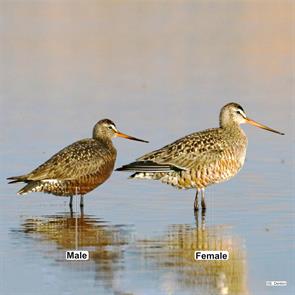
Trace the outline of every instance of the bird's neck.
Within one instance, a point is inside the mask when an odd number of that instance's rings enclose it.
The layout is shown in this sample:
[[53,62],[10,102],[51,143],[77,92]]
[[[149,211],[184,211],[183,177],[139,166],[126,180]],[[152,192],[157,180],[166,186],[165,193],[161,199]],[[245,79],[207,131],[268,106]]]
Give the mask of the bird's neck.
[[240,126],[241,125],[235,122],[229,122],[225,123],[221,122],[220,124],[220,128],[225,129],[223,130],[234,131],[238,132],[242,130]]
[[239,124],[232,122],[232,123],[221,126],[221,129],[225,131],[231,138],[235,138],[237,140],[238,138],[244,141],[247,141],[247,139],[246,135],[240,125],[241,124]]
[[113,146],[112,139],[106,136],[93,136],[93,139],[99,141],[108,146]]

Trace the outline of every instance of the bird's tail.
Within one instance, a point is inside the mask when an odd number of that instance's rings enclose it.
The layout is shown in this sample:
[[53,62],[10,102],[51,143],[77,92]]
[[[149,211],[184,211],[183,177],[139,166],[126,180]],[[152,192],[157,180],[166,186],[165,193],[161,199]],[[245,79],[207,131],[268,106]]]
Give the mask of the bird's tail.
[[9,177],[6,179],[9,180],[8,184],[23,182],[28,183],[16,193],[19,195],[24,195],[30,192],[36,191],[40,191],[40,188],[42,183],[39,181],[35,181],[29,180],[27,179],[27,175],[23,175],[19,176],[15,176]]
[[25,182],[27,181],[27,177],[26,175],[23,175],[19,176],[15,176],[9,177],[6,179],[10,181],[8,182],[9,184],[21,182]]
[[181,171],[182,169],[170,164],[159,164],[152,161],[136,161],[116,169],[115,171],[125,171],[144,172],[155,173],[162,172]]

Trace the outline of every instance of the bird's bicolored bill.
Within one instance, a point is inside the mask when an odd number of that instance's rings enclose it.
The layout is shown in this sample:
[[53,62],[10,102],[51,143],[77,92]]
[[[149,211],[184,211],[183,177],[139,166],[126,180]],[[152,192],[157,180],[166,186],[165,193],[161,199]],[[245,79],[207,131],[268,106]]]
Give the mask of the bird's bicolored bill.
[[134,136],[130,136],[126,134],[122,133],[118,131],[117,130],[116,134],[119,138],[120,137],[132,140],[143,142],[148,143],[148,141],[147,141],[133,137]]
[[246,122],[252,125],[263,129],[269,131],[282,135],[284,135],[284,133],[280,132],[269,127],[259,123],[247,117],[246,119],[245,117]]

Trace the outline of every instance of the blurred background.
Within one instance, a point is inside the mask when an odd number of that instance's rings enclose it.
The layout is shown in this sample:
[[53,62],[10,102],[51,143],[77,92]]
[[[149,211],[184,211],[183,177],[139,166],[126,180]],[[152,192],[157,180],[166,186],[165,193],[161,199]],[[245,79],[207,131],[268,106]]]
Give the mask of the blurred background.
[[[85,294],[144,294],[285,294],[291,294],[294,289],[294,18],[294,1],[201,1],[2,1],[0,3],[0,71],[1,177],[0,184],[2,201],[0,223],[1,239],[1,276],[0,291],[7,294]],[[81,239],[81,245],[94,248],[93,259],[85,264],[70,264],[64,261],[64,250],[72,245],[62,241],[56,236],[71,236],[71,218],[68,214],[67,200],[37,193],[21,198],[15,194],[20,186],[7,185],[5,177],[27,173],[65,146],[81,138],[90,137],[95,123],[102,118],[111,118],[121,131],[151,141],[147,144],[115,139],[114,143],[118,150],[117,166],[127,163],[148,152],[189,133],[218,125],[219,110],[225,104],[232,101],[240,103],[251,118],[287,134],[283,137],[248,126],[243,127],[249,139],[247,160],[242,171],[233,180],[207,189],[206,238],[199,239],[200,227],[193,213],[194,191],[180,191],[157,182],[127,180],[128,174],[115,172],[107,182],[86,197],[85,219],[81,220],[81,232],[88,232],[97,238],[90,241]],[[187,249],[195,249],[196,244],[179,246],[179,237],[196,241],[209,241],[213,245],[217,239],[227,249],[234,249],[239,265],[228,265],[227,271],[216,265],[209,265],[205,274],[185,254]],[[273,289],[265,286],[265,280],[288,280],[289,286]],[[162,263],[154,263],[172,248],[174,252]],[[237,269],[239,277],[232,277],[229,269]],[[108,237],[101,245],[101,232]],[[168,261],[181,256],[181,263]],[[160,252],[149,253],[156,246]],[[240,282],[239,286],[232,286],[233,281]]]

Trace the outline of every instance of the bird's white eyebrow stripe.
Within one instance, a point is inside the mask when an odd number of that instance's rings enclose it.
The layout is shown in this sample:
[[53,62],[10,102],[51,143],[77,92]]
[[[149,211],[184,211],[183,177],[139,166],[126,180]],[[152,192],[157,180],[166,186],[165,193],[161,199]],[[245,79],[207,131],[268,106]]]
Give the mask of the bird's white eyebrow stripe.
[[115,125],[113,124],[108,123],[110,124],[105,124],[106,127],[109,127],[116,131],[117,130]]
[[247,117],[244,111],[242,110],[240,110],[240,111],[244,118],[246,118]]
[[247,117],[245,113],[242,109],[238,108],[238,110],[243,117],[246,118]]

